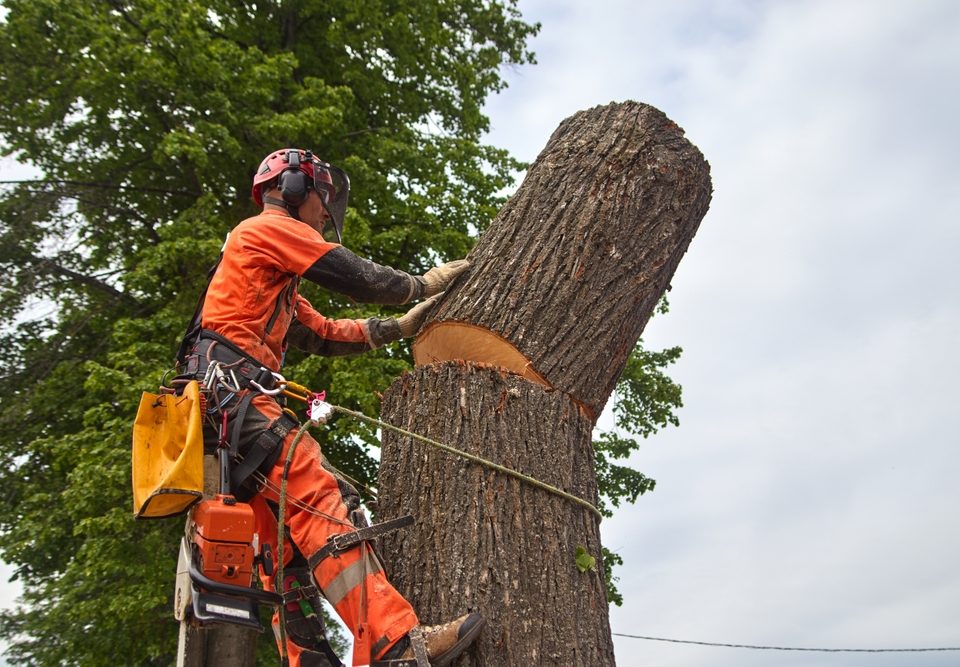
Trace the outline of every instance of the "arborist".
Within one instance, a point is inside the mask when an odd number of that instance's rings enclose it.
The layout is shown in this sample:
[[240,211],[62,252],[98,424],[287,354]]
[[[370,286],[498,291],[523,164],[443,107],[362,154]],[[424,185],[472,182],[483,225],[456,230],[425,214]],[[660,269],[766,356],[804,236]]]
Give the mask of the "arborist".
[[[204,425],[205,449],[209,452],[228,443],[234,456],[229,468],[235,496],[253,505],[262,541],[276,540],[278,507],[287,454],[300,425],[283,404],[277,384],[288,344],[311,354],[336,355],[359,353],[416,334],[438,295],[469,266],[464,259],[443,264],[417,276],[360,258],[341,244],[350,181],[344,172],[303,149],[281,149],[265,157],[253,178],[252,197],[263,212],[238,224],[229,235],[177,356],[180,376],[198,379],[208,389],[207,404],[218,407]],[[389,660],[422,658],[422,636],[431,665],[446,665],[476,639],[484,620],[475,612],[438,626],[421,627],[412,607],[389,582],[369,540],[376,535],[376,527],[368,527],[355,488],[327,468],[318,443],[306,433],[302,435],[286,474],[285,542],[286,580],[281,587],[286,604],[285,649],[291,665],[339,665],[339,660],[329,650],[317,607],[321,592],[354,635],[355,664],[390,665]],[[427,298],[398,318],[326,319],[297,291],[302,278],[366,304],[401,304]],[[276,586],[266,568],[260,567],[265,587]],[[274,628],[280,641],[279,615],[274,615]],[[325,230],[338,242],[324,240]]]

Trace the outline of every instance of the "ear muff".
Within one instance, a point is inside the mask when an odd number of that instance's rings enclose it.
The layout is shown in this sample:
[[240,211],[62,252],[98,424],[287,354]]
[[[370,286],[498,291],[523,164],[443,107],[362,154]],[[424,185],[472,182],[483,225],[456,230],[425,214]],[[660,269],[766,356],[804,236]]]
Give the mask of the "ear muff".
[[279,177],[278,182],[278,188],[281,194],[283,201],[288,205],[296,208],[300,206],[306,199],[308,195],[309,179],[307,175],[297,167],[284,170]]
[[288,150],[283,160],[287,165],[281,173],[278,179],[278,185],[283,201],[290,207],[297,208],[306,200],[310,185],[307,175],[300,169],[301,163],[299,150]]

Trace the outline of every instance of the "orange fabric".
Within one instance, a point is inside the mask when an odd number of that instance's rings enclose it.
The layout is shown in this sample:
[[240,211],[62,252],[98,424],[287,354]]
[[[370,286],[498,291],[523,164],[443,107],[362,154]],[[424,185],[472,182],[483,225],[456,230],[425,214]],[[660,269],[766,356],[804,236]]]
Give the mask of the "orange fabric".
[[314,310],[297,292],[299,277],[314,263],[338,245],[326,241],[316,230],[282,212],[268,211],[239,223],[231,233],[225,245],[222,260],[209,285],[202,312],[202,327],[224,336],[274,372],[280,369],[283,355],[283,342],[294,315],[302,311],[311,321],[304,323],[320,335],[328,333],[336,340],[347,342],[366,342],[362,320],[328,320]]
[[[326,515],[327,519],[310,513],[287,501],[285,521],[292,539],[307,558],[326,544],[331,535],[354,531],[335,477],[321,466],[322,456],[319,444],[308,434],[304,434],[297,446],[288,475],[287,493]],[[354,587],[333,607],[353,635],[356,646],[361,622],[365,622],[369,645],[375,644],[382,638],[388,638],[382,646],[389,647],[419,623],[413,608],[388,581],[383,571],[367,575],[363,585]],[[362,558],[363,548],[357,547],[336,556],[329,557],[319,563],[313,573],[316,584],[324,591],[345,570]],[[284,440],[280,455],[267,477],[271,484],[258,495],[278,504],[283,471],[289,448],[299,429],[293,429]],[[271,512],[255,508],[259,521],[268,524],[257,528],[262,540],[270,542],[276,555],[276,522]],[[282,408],[272,399],[262,394],[253,398],[253,407],[272,420],[279,416]],[[355,650],[354,665],[367,664],[369,656],[358,655]],[[287,642],[292,664],[294,652]],[[266,505],[255,497],[254,502]],[[265,585],[274,585],[271,579]],[[285,544],[285,554],[290,553]]]
[[326,318],[317,311],[313,307],[307,300],[298,294],[296,305],[296,319],[323,338],[330,341],[346,342],[369,342],[366,335],[363,320],[351,320],[345,319],[333,320]]

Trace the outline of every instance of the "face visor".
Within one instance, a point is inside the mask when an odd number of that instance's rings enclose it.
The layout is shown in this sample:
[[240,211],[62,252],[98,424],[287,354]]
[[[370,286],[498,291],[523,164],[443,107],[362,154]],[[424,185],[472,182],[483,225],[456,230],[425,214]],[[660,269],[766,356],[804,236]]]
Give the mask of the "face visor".
[[327,239],[342,244],[344,220],[349,198],[350,184],[348,176],[342,169],[315,159],[313,164],[314,168],[314,187],[320,197],[324,207],[329,215],[333,230],[325,229],[324,236],[336,236]]

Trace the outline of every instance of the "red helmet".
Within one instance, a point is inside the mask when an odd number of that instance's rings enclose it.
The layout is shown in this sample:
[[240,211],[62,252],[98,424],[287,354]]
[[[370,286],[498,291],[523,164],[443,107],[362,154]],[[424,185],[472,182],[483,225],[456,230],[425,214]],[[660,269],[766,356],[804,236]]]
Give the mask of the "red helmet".
[[265,185],[273,181],[277,181],[276,187],[280,190],[284,205],[291,214],[298,219],[297,210],[307,197],[311,188],[319,194],[325,208],[333,220],[338,242],[341,242],[344,217],[350,188],[349,178],[342,170],[318,159],[309,150],[285,148],[273,152],[263,159],[253,179],[251,195],[258,206],[263,206],[263,190]]

